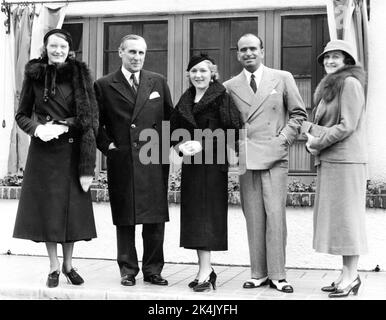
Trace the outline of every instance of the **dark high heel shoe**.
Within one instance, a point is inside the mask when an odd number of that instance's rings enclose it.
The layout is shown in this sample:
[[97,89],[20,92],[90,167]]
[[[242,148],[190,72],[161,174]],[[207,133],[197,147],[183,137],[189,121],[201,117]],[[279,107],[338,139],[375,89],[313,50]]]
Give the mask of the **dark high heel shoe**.
[[198,283],[198,279],[195,279],[189,283],[188,286],[190,288],[194,288]]
[[336,282],[332,282],[330,286],[325,286],[321,288],[322,291],[327,292],[335,292],[337,288],[337,284],[334,283]]
[[350,284],[345,288],[342,289],[338,287],[339,288],[336,288],[335,292],[330,293],[328,296],[331,298],[334,298],[347,297],[352,291],[354,295],[357,295],[358,293],[359,288],[361,284],[361,281],[359,275],[358,275],[356,279]]
[[196,286],[193,287],[193,291],[198,292],[205,292],[210,290],[212,285],[213,290],[216,290],[216,282],[217,276],[212,267],[212,271],[209,276],[208,279],[203,282],[199,283],[199,281]]
[[59,279],[60,271],[58,270],[56,270],[54,271],[48,275],[47,281],[46,283],[47,287],[52,288],[57,287],[59,283]]
[[62,273],[66,276],[68,284],[69,283],[75,285],[80,285],[84,283],[84,281],[82,277],[78,274],[74,268],[70,268],[72,269],[68,272],[65,271],[63,266],[62,271]]

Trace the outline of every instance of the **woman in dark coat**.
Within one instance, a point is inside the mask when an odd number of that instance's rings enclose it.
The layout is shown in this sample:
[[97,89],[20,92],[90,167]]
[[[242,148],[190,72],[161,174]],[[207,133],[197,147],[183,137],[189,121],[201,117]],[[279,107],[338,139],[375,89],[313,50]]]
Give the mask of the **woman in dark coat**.
[[309,151],[316,156],[317,174],[318,174],[317,191],[314,209],[314,225],[313,248],[319,252],[342,256],[343,267],[340,276],[329,286],[323,287],[321,291],[330,292],[329,297],[346,297],[352,292],[356,295],[361,283],[357,268],[360,255],[367,253],[367,245],[365,219],[366,193],[366,170],[367,156],[365,104],[364,88],[365,84],[365,75],[362,67],[356,65],[353,50],[348,42],[341,40],[332,40],[326,46],[323,53],[319,55],[318,62],[324,66],[327,74],[318,86],[314,96],[316,107],[313,123],[305,123],[304,126],[308,126],[308,141],[306,145]]
[[44,36],[44,46],[42,58],[30,60],[25,68],[25,76],[18,110],[15,118],[21,129],[32,137],[29,149],[13,236],[17,238],[28,239],[38,242],[45,242],[50,262],[50,270],[47,281],[47,287],[57,287],[59,278],[60,268],[57,252],[57,243],[63,244],[63,261],[62,270],[68,281],[75,285],[81,285],[84,281],[72,266],[72,254],[75,241],[92,239],[96,237],[96,232],[91,197],[89,189],[93,178],[96,155],[96,143],[95,138],[98,127],[97,105],[92,87],[92,81],[89,70],[85,64],[74,59],[71,35],[63,29],[53,29]]
[[[227,223],[228,191],[227,187],[228,175],[228,166],[226,156],[227,130],[229,134],[233,128],[233,138],[237,136],[236,130],[242,127],[239,112],[227,92],[225,87],[217,81],[218,75],[216,66],[213,60],[206,55],[192,56],[187,69],[189,80],[192,85],[181,97],[171,118],[172,138],[183,134],[181,128],[189,132],[190,140],[175,146],[184,156],[182,167],[181,196],[181,216],[180,247],[197,250],[199,269],[195,280],[189,283],[189,287],[198,292],[210,290],[211,286],[215,289],[216,275],[211,265],[210,258],[211,251],[227,250]],[[216,130],[217,134],[213,134],[213,142],[209,136]],[[200,134],[207,128],[207,133],[203,132],[203,139]]]

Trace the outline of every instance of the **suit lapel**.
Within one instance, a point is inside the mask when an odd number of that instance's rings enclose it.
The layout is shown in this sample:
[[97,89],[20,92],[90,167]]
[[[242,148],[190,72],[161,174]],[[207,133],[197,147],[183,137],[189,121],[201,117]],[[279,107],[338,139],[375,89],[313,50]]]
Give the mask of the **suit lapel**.
[[248,118],[249,119],[251,118],[254,113],[261,107],[263,103],[271,93],[278,81],[279,80],[275,79],[269,69],[265,68],[264,68],[262,77],[254,99],[253,104],[249,111]]
[[253,92],[249,85],[248,85],[246,77],[243,71],[235,78],[234,87],[234,93],[242,100],[250,106],[253,104],[254,99]]
[[137,96],[133,113],[132,120],[134,120],[149,97],[152,90],[154,86],[154,82],[150,75],[144,70],[141,70],[140,77],[139,85],[137,93]]
[[114,74],[112,82],[111,81],[110,86],[114,89],[129,102],[133,104],[135,104],[135,99],[131,90],[130,84],[128,82],[124,76],[121,70],[120,69]]

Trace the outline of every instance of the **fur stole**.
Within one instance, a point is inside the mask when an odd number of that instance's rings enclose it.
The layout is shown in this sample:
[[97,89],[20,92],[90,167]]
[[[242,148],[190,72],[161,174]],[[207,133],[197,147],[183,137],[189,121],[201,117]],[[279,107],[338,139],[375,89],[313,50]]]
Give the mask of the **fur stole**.
[[55,84],[67,81],[71,82],[74,91],[76,120],[76,125],[80,130],[81,134],[80,149],[79,172],[79,176],[93,176],[95,167],[96,155],[96,137],[99,124],[98,119],[98,108],[93,86],[93,82],[90,71],[85,63],[72,59],[68,59],[64,64],[57,66],[48,64],[46,59],[32,59],[26,66],[24,75],[32,80],[44,83],[45,87],[44,91],[48,90],[48,84],[54,91]]
[[324,77],[318,85],[315,91],[314,96],[314,102],[317,106],[322,99],[327,103],[331,102],[340,92],[343,86],[345,78],[349,77],[353,77],[360,81],[363,87],[365,87],[366,81],[366,75],[362,67],[353,65],[347,65],[332,74],[328,74]]
[[195,87],[192,86],[184,92],[176,106],[176,109],[181,117],[185,118],[193,127],[198,128],[194,117],[211,110],[218,110],[221,122],[224,128],[241,128],[242,124],[240,115],[238,110],[230,96],[226,92],[225,87],[217,81],[213,81],[198,103],[193,108],[195,95]]

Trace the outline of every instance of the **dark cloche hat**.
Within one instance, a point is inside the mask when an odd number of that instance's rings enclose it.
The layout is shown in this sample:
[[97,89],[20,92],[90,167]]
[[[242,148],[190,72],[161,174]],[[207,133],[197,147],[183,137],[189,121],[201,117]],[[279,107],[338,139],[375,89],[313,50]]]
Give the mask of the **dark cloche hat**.
[[72,38],[71,34],[67,31],[63,29],[51,29],[45,34],[43,40],[45,44],[47,40],[50,35],[55,34],[59,34],[57,33],[64,35],[64,36],[66,40],[69,44],[70,51],[71,50],[73,50],[72,45]]
[[190,71],[191,68],[197,64],[205,60],[208,60],[214,64],[216,64],[215,63],[214,59],[210,58],[207,54],[203,53],[201,53],[197,55],[193,55],[190,59],[189,63],[188,64],[187,71]]

